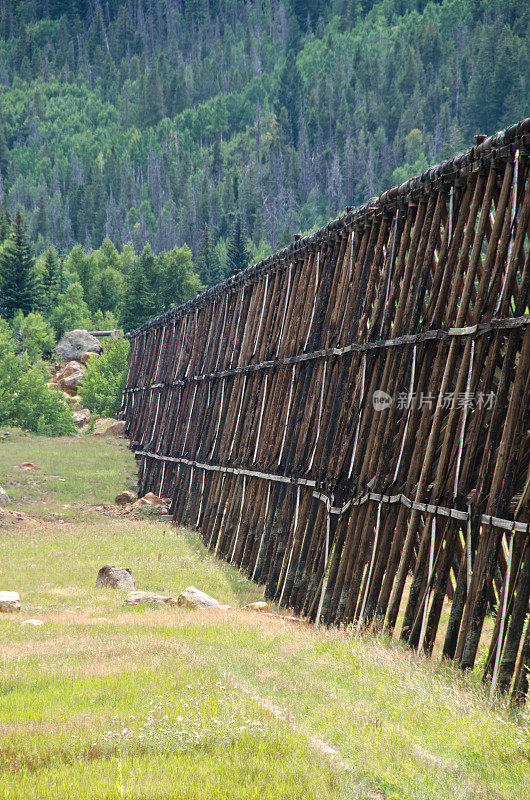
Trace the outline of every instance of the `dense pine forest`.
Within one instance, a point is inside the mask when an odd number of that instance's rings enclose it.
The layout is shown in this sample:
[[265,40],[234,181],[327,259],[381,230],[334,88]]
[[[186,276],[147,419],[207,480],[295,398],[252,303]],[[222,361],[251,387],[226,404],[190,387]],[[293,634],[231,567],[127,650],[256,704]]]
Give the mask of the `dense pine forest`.
[[[0,0],[0,240],[8,241],[17,211],[19,230],[36,258],[33,301],[5,300],[4,316],[34,308],[51,315],[56,334],[72,322],[65,309],[78,308],[77,321],[130,326],[195,292],[200,285],[208,286],[292,240],[292,233],[316,228],[348,206],[357,204],[471,144],[475,133],[491,132],[526,115],[530,81],[530,6],[515,0],[317,0],[308,4],[292,0],[69,0]],[[1,253],[0,270],[9,275],[9,253]]]

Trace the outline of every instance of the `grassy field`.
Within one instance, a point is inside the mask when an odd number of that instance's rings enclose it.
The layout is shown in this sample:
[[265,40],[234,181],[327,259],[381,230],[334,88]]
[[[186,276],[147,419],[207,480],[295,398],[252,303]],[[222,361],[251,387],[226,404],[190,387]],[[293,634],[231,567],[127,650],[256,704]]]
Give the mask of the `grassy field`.
[[[512,714],[501,703],[490,704],[478,674],[463,675],[449,666],[418,658],[395,643],[366,636],[355,639],[348,631],[322,630],[238,609],[247,602],[261,598],[261,589],[206,552],[197,533],[172,528],[167,522],[120,515],[110,505],[117,491],[134,485],[134,460],[123,441],[87,436],[56,441],[14,435],[0,441],[0,483],[14,500],[10,506],[31,518],[0,527],[0,589],[14,589],[21,594],[22,614],[0,616],[0,798],[136,798],[140,799],[367,798],[404,800],[530,798],[530,718]],[[131,567],[138,587],[174,594],[192,583],[233,607],[229,612],[202,612],[183,609],[124,609],[123,593],[93,589],[97,570],[107,563]],[[23,461],[35,462],[42,470],[28,473],[15,467]],[[32,617],[44,621],[39,627],[21,624]]]

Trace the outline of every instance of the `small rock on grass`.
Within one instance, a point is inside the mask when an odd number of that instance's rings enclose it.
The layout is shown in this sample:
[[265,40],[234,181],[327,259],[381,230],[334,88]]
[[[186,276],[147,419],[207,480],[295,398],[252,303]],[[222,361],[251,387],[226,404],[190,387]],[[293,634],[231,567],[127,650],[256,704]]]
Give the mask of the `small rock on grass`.
[[172,597],[151,592],[139,591],[134,591],[125,596],[124,605],[142,605],[142,604],[173,607],[177,605],[177,601]]
[[220,605],[219,601],[198,589],[192,586],[189,586],[178,596],[177,601],[178,605],[194,608],[215,608],[219,609]]
[[119,589],[131,591],[136,589],[135,583],[130,568],[125,568],[106,565],[99,570],[96,580],[95,588],[106,588]]
[[242,607],[242,610],[256,611],[260,612],[264,611],[268,608],[268,604],[264,601],[256,601],[248,604]]
[[13,613],[20,612],[21,608],[21,604],[19,594],[14,591],[0,591],[0,612],[5,613]]
[[161,505],[168,506],[168,500],[157,496],[153,492],[148,492],[141,498],[143,501],[152,503],[156,505]]
[[124,435],[125,427],[125,421],[116,421],[111,424],[104,432],[104,436],[116,436],[116,437]]
[[36,627],[40,626],[44,624],[42,620],[36,619],[28,619],[21,622],[21,625],[28,625]]
[[161,513],[167,513],[170,504],[170,500],[159,497],[150,492],[134,501],[133,508],[139,508],[143,507],[148,508],[156,513],[155,509]]
[[133,503],[137,500],[136,494],[128,490],[124,490],[115,497],[115,504],[121,506],[125,506]]
[[10,502],[10,498],[8,494],[3,487],[0,486],[0,506],[4,506],[8,504]]
[[41,468],[39,467],[35,464],[31,462],[22,462],[21,464],[17,465],[16,464],[16,468],[23,470],[30,471],[40,471]]

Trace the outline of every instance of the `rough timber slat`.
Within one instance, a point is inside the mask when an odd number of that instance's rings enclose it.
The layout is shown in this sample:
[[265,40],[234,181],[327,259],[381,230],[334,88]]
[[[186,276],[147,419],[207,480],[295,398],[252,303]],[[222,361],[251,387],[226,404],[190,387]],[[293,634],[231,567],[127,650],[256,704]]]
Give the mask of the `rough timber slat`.
[[[131,344],[130,369],[122,407],[127,433],[138,460],[140,489],[170,497],[173,520],[199,529],[207,546],[265,586],[267,596],[320,624],[352,624],[354,632],[366,628],[394,630],[413,648],[430,653],[437,647],[465,668],[473,667],[481,637],[488,650],[485,674],[492,691],[512,692],[513,702],[521,702],[528,689],[530,566],[530,120],[522,121],[447,162],[391,190],[278,253],[128,334]],[[391,399],[382,410],[372,402],[377,390]]]

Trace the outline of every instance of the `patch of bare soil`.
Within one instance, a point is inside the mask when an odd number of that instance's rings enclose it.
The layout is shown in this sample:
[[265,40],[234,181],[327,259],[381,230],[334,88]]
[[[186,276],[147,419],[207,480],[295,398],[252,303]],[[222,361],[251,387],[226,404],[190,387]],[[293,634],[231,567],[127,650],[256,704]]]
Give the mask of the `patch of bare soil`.
[[21,525],[35,529],[45,525],[45,520],[40,518],[32,517],[25,513],[19,511],[0,508],[0,530],[12,528]]

